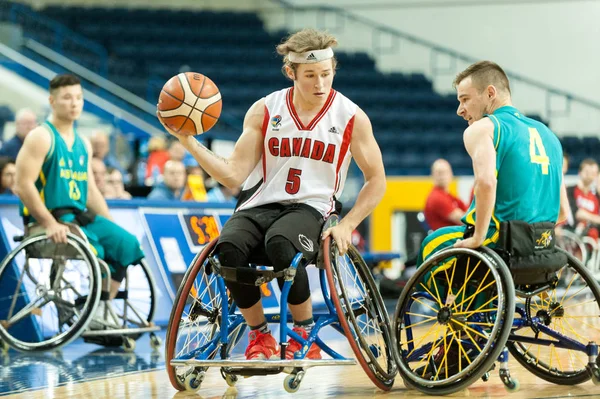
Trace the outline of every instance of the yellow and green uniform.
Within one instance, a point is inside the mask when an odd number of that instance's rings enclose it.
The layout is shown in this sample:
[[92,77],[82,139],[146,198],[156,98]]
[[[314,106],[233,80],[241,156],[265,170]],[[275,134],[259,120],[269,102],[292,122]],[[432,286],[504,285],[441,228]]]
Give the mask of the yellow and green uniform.
[[[85,143],[75,130],[75,139],[70,149],[67,144],[51,122],[47,121],[42,125],[49,131],[51,138],[51,145],[43,163],[39,176],[35,184],[45,205],[51,212],[58,209],[73,208],[78,211],[85,211],[87,206],[88,184],[88,151]],[[122,275],[122,271],[117,271],[116,267],[126,267],[141,260],[144,256],[137,238],[113,222],[97,214],[92,222],[81,227],[95,253],[109,264],[112,273]],[[59,218],[64,222],[73,222],[75,218],[75,213],[66,213]],[[35,221],[29,214],[28,210],[21,203],[21,214]]]
[[[520,220],[528,223],[547,222],[557,222],[560,205],[560,189],[562,182],[562,147],[556,135],[545,125],[522,114],[513,106],[503,106],[487,116],[494,124],[494,132],[493,141],[496,152],[496,167],[497,179],[496,200],[489,229],[484,245],[492,246],[497,242],[500,222],[512,220]],[[417,263],[419,265],[434,253],[444,248],[452,246],[458,239],[462,239],[467,225],[475,226],[476,214],[476,197],[462,220],[465,225],[440,228],[427,237],[423,242]]]

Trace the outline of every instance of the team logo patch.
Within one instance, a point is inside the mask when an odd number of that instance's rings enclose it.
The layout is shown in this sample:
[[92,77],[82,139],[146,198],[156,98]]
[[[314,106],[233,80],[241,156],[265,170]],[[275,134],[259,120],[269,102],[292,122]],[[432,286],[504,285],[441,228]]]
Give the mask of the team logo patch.
[[68,163],[69,168],[72,168],[73,166],[73,162],[71,158],[70,160],[69,158]]
[[298,237],[300,245],[308,252],[313,252],[314,250],[314,246],[313,241],[304,235],[300,233]]
[[79,159],[79,163],[81,167],[82,166],[84,165],[84,157],[82,154]]
[[339,134],[338,129],[337,131],[336,127],[331,127],[328,131],[329,133],[338,134]]
[[274,129],[274,130],[279,128],[281,125],[282,118],[281,115],[276,115],[271,118],[271,123]]
[[546,248],[549,247],[553,239],[551,230],[549,230],[542,233],[540,238],[536,240],[536,249]]

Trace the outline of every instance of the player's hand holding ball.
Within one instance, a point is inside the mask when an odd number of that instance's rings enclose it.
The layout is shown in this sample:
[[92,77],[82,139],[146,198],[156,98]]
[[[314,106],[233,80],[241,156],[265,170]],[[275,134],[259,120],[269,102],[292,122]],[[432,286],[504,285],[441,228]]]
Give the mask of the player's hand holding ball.
[[188,72],[175,75],[165,83],[159,96],[157,107],[157,117],[166,130],[174,136],[178,137],[198,135],[207,131],[215,125],[221,113],[222,103],[220,91],[211,79],[199,73]]

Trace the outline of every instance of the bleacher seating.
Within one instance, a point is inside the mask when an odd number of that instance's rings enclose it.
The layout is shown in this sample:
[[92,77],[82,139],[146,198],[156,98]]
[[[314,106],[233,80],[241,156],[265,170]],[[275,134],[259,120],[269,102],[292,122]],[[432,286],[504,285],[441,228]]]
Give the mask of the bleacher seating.
[[[239,130],[218,124],[212,133],[214,137],[237,138],[241,129],[241,122],[248,107],[260,97],[291,84],[281,73],[281,61],[274,48],[285,32],[269,34],[256,14],[244,12],[189,11],[175,10],[65,7],[53,6],[38,10],[41,14],[60,23],[105,47],[109,55],[107,78],[154,103],[162,85],[168,78],[184,70],[198,71],[210,77],[219,87],[223,95],[224,113],[240,123]],[[472,173],[471,162],[464,148],[461,135],[467,124],[455,115],[457,103],[454,95],[443,96],[434,92],[430,81],[423,74],[381,73],[376,70],[374,60],[364,53],[351,54],[338,51],[339,68],[333,86],[357,103],[370,117],[376,137],[382,150],[388,174],[428,174],[430,165],[439,156],[447,157],[457,174]],[[576,160],[584,147],[586,155],[600,149],[600,142],[596,138],[585,141],[566,136],[563,141],[566,150]],[[86,66],[98,70],[98,56],[74,45],[61,49],[63,53]],[[38,26],[23,24],[27,34],[50,46],[55,39],[54,34]]]

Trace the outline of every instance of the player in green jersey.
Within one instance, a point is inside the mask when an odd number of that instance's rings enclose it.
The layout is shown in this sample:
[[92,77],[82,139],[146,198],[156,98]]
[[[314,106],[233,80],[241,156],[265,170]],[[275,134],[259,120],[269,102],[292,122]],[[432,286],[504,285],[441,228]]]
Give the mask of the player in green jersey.
[[[512,105],[511,94],[508,78],[500,66],[490,61],[482,61],[472,65],[457,75],[454,83],[459,103],[457,114],[469,123],[463,137],[466,149],[472,159],[475,178],[475,197],[463,220],[464,225],[439,229],[427,237],[423,242],[417,263],[417,267],[435,252],[448,247],[476,248],[485,245],[494,245],[498,239],[500,222],[519,219],[528,223],[547,222],[557,223],[566,219],[569,209],[565,186],[562,180],[562,147],[557,137],[542,123],[526,117]],[[462,239],[467,228],[471,231],[470,237]]]
[[22,212],[25,217],[35,221],[45,228],[47,236],[56,243],[66,243],[69,229],[63,222],[73,222],[80,225],[87,237],[94,252],[110,266],[112,276],[110,299],[114,298],[125,275],[126,267],[141,260],[144,256],[137,238],[113,222],[106,203],[95,183],[91,167],[92,148],[89,140],[78,135],[74,126],[83,109],[83,91],[79,80],[75,75],[57,75],[51,80],[49,101],[52,113],[45,123],[31,131],[26,138],[16,160],[17,176],[16,191],[24,206]]

